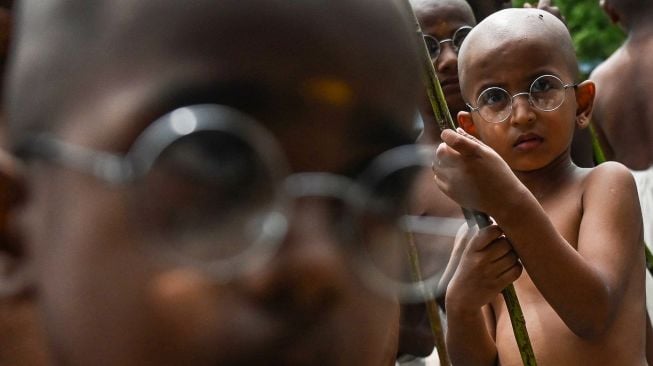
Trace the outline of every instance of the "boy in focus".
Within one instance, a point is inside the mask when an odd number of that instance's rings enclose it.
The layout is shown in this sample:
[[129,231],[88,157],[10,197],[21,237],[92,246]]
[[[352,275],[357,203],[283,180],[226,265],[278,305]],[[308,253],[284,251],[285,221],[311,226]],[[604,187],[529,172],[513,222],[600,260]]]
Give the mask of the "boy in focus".
[[579,168],[572,163],[569,152],[575,126],[586,127],[591,116],[595,87],[590,81],[576,84],[577,64],[570,36],[564,24],[548,12],[531,9],[510,9],[496,13],[480,23],[468,36],[460,52],[459,67],[462,94],[471,111],[458,114],[458,121],[465,132],[445,131],[442,135],[444,143],[436,150],[439,162],[435,170],[439,187],[462,206],[485,212],[497,223],[481,230],[466,248],[459,266],[447,289],[448,345],[454,365],[520,365],[521,361],[501,291],[513,281],[523,310],[538,365],[645,365],[644,264],[641,245],[642,227],[636,189],[628,169],[617,163],[605,164],[593,169]]

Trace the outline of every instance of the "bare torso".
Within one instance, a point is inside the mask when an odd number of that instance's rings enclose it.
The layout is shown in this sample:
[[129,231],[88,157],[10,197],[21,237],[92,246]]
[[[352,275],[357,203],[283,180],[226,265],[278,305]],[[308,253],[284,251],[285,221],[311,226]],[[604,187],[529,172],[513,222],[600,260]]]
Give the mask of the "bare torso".
[[640,37],[632,37],[618,50],[592,73],[591,78],[596,82],[597,90],[593,120],[604,148],[609,159],[618,161],[635,170],[643,170],[653,165],[653,102],[653,74],[649,71],[653,62],[653,29],[648,34]]
[[[539,365],[569,366],[588,365],[618,366],[627,365],[646,365],[643,351],[644,347],[645,312],[643,297],[643,267],[640,274],[640,266],[634,267],[630,278],[616,317],[611,328],[601,336],[591,340],[583,339],[572,332],[547,302],[538,290],[525,270],[520,278],[514,283],[525,317],[527,326],[537,360]],[[573,247],[577,248],[583,210],[583,198],[588,170],[577,169],[573,179],[553,195],[538,199],[557,230]],[[498,296],[491,304],[496,323],[495,336],[500,365],[522,365],[517,348],[508,313],[502,297]],[[632,331],[638,328],[642,331]]]

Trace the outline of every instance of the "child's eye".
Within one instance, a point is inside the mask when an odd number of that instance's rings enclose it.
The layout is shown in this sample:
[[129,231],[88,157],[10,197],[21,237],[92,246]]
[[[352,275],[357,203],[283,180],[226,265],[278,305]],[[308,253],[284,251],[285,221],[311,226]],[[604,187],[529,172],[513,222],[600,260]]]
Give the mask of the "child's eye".
[[544,79],[540,79],[536,80],[533,84],[531,88],[531,92],[533,93],[544,92],[548,91],[553,88],[553,86],[550,80]]
[[531,94],[544,93],[549,93],[564,89],[562,81],[556,77],[551,75],[543,75],[538,78],[532,83],[530,92]]
[[490,88],[484,91],[479,98],[479,106],[499,106],[507,104],[509,97],[507,93],[502,89],[494,87],[496,88]]

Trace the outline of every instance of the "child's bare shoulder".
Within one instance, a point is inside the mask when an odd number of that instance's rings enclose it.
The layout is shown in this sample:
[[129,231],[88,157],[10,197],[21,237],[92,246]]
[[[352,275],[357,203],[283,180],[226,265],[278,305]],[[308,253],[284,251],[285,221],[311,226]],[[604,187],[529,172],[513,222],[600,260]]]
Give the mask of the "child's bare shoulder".
[[621,163],[611,161],[600,164],[596,167],[588,169],[588,173],[584,178],[584,184],[585,190],[610,188],[611,189],[616,189],[620,187],[627,190],[636,190],[634,179],[630,170]]
[[639,203],[635,181],[629,169],[622,164],[617,162],[606,162],[594,168],[590,169],[584,178],[582,183],[583,189],[582,203],[584,211],[584,217],[592,211],[605,219],[612,220],[615,222],[634,219],[640,214]]

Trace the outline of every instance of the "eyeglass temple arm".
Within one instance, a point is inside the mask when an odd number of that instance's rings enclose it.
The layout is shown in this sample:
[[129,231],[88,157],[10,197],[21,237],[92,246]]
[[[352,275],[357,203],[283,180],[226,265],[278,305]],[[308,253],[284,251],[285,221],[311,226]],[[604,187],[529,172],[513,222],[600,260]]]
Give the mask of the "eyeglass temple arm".
[[52,162],[64,167],[89,175],[113,185],[125,183],[133,179],[134,173],[133,165],[126,157],[118,155],[94,150],[78,145],[67,143],[47,134],[44,134],[39,136],[31,138],[20,145],[16,152],[18,156],[28,159],[37,158]]

